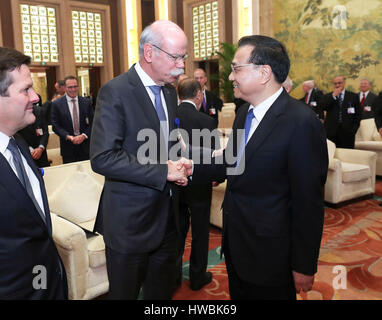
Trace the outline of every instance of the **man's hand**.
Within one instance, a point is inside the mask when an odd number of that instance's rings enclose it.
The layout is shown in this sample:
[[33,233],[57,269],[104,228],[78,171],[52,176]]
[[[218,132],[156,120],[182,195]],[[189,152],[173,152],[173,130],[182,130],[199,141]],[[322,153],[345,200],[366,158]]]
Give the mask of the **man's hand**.
[[335,97],[337,97],[341,94],[342,90],[339,88],[335,88],[333,91],[333,95],[332,93],[333,97],[337,98]]
[[39,160],[42,154],[44,149],[40,147],[38,147],[34,149],[31,153],[32,158],[35,160]]
[[179,161],[175,162],[170,160],[169,159],[167,163],[168,165],[168,173],[167,180],[170,181],[174,182],[179,185],[183,186],[187,186],[188,183],[187,174],[186,168],[181,165],[178,164]]
[[75,136],[73,137],[72,142],[74,144],[78,145],[82,143],[86,138],[82,133],[81,135]]
[[187,176],[188,176],[192,175],[193,171],[193,164],[192,160],[190,160],[186,158],[182,157],[179,161],[178,159],[177,166],[178,170],[181,170],[183,167],[186,171]]
[[311,276],[302,274],[295,271],[292,271],[293,275],[296,292],[296,293],[300,293],[301,290],[305,292],[307,292],[311,290],[314,282],[314,275]]

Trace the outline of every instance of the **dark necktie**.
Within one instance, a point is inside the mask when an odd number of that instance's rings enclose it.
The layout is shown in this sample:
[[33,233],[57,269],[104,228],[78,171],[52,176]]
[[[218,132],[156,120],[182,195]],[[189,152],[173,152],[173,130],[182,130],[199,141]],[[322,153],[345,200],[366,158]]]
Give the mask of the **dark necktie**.
[[342,92],[339,96],[338,94],[337,100],[339,105],[339,123],[342,123],[342,103],[343,105]]
[[46,223],[45,219],[45,215],[41,209],[35,198],[32,187],[31,185],[23,164],[20,152],[17,145],[15,140],[11,137],[7,148],[11,153],[12,155],[13,162],[15,166],[18,177],[24,188],[26,189],[27,193],[33,202],[36,208],[44,222],[45,223]]
[[165,139],[166,145],[166,150],[168,150],[168,125],[166,115],[162,104],[161,95],[162,86],[154,85],[153,86],[149,86],[150,89],[153,93],[155,97],[155,109],[159,118],[162,131]]
[[206,100],[204,94],[203,95],[203,99],[202,103],[204,111],[207,113],[207,109]]
[[238,167],[239,164],[243,155],[246,144],[248,140],[248,138],[250,131],[252,123],[252,121],[255,117],[253,110],[254,109],[250,109],[248,112],[246,119],[244,128],[245,132],[245,134],[244,139],[241,139],[241,143],[240,148],[238,154],[238,158],[236,163],[236,167]]
[[309,95],[310,94],[306,93],[305,98],[305,104],[308,104],[308,99]]

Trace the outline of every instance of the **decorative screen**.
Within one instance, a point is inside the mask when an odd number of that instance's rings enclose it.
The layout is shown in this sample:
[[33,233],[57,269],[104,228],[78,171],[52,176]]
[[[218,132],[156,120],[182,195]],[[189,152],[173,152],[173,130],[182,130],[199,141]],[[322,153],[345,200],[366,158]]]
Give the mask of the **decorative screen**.
[[73,40],[74,44],[75,63],[103,63],[103,42],[102,21],[100,13],[80,11],[72,11]]
[[47,7],[39,5],[37,6],[34,5],[20,4],[21,14],[21,20],[24,49],[24,54],[25,54],[31,57],[33,62],[59,62],[56,20],[56,13],[55,8]]
[[193,34],[194,54],[194,58],[203,58],[215,55],[218,50],[219,52],[219,20],[218,1],[213,1],[211,2],[196,6],[192,8],[193,20]]

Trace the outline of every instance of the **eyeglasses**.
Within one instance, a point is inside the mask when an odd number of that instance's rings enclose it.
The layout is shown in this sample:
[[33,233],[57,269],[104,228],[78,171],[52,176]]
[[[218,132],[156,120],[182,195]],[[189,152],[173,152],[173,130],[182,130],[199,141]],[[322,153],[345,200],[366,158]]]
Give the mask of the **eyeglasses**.
[[243,64],[235,65],[231,64],[231,69],[233,73],[237,73],[240,68],[252,65],[253,66],[254,64],[252,63],[248,63],[250,64]]
[[177,55],[173,55],[169,53],[157,46],[153,44],[150,44],[161,51],[165,53],[171,58],[173,59],[175,63],[178,62],[185,61],[189,56],[190,55],[186,54],[182,56]]
[[65,88],[70,89],[74,89],[78,88],[78,84],[77,86],[68,86]]

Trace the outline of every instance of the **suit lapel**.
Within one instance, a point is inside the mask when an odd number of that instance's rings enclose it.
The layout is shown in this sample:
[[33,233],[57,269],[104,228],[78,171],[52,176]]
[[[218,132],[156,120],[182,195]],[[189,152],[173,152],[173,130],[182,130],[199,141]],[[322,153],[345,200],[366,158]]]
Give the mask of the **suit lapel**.
[[160,135],[160,126],[159,119],[156,112],[152,102],[147,92],[147,91],[139,77],[134,67],[135,65],[130,68],[128,72],[128,77],[130,84],[133,88],[132,89],[133,96],[135,97],[138,106],[141,107],[156,133]]
[[176,107],[174,104],[174,99],[175,97],[172,92],[171,89],[166,86],[164,86],[163,89],[163,91],[167,107],[168,118],[169,130],[169,134],[175,127],[174,121],[176,114]]
[[[49,207],[43,180],[42,175],[40,170],[35,164],[29,153],[29,151],[24,147],[23,143],[20,138],[16,135],[15,134],[15,139],[18,145],[20,150],[27,162],[29,166],[30,167],[37,178],[39,182],[40,189],[44,207],[44,211],[45,217],[44,216],[40,216],[42,220],[44,220],[48,228],[50,235],[52,230],[51,227],[51,223],[50,218]],[[35,209],[38,211],[36,207]]]
[[[248,141],[245,148],[245,162],[248,163],[251,158],[269,135],[273,130],[277,124],[277,119],[284,111],[286,103],[288,98],[288,95],[284,90],[268,110],[251,137]],[[243,119],[239,119],[238,124],[238,129],[243,129],[244,127],[246,116],[248,112],[249,107],[246,108],[246,112],[242,114]],[[232,175],[232,181],[241,176],[242,175]]]
[[0,182],[9,193],[13,197],[14,201],[18,202],[33,219],[43,228],[49,232],[44,222],[39,215],[32,201],[16,175],[13,171],[11,167],[5,158],[0,152],[0,167],[1,177]]

